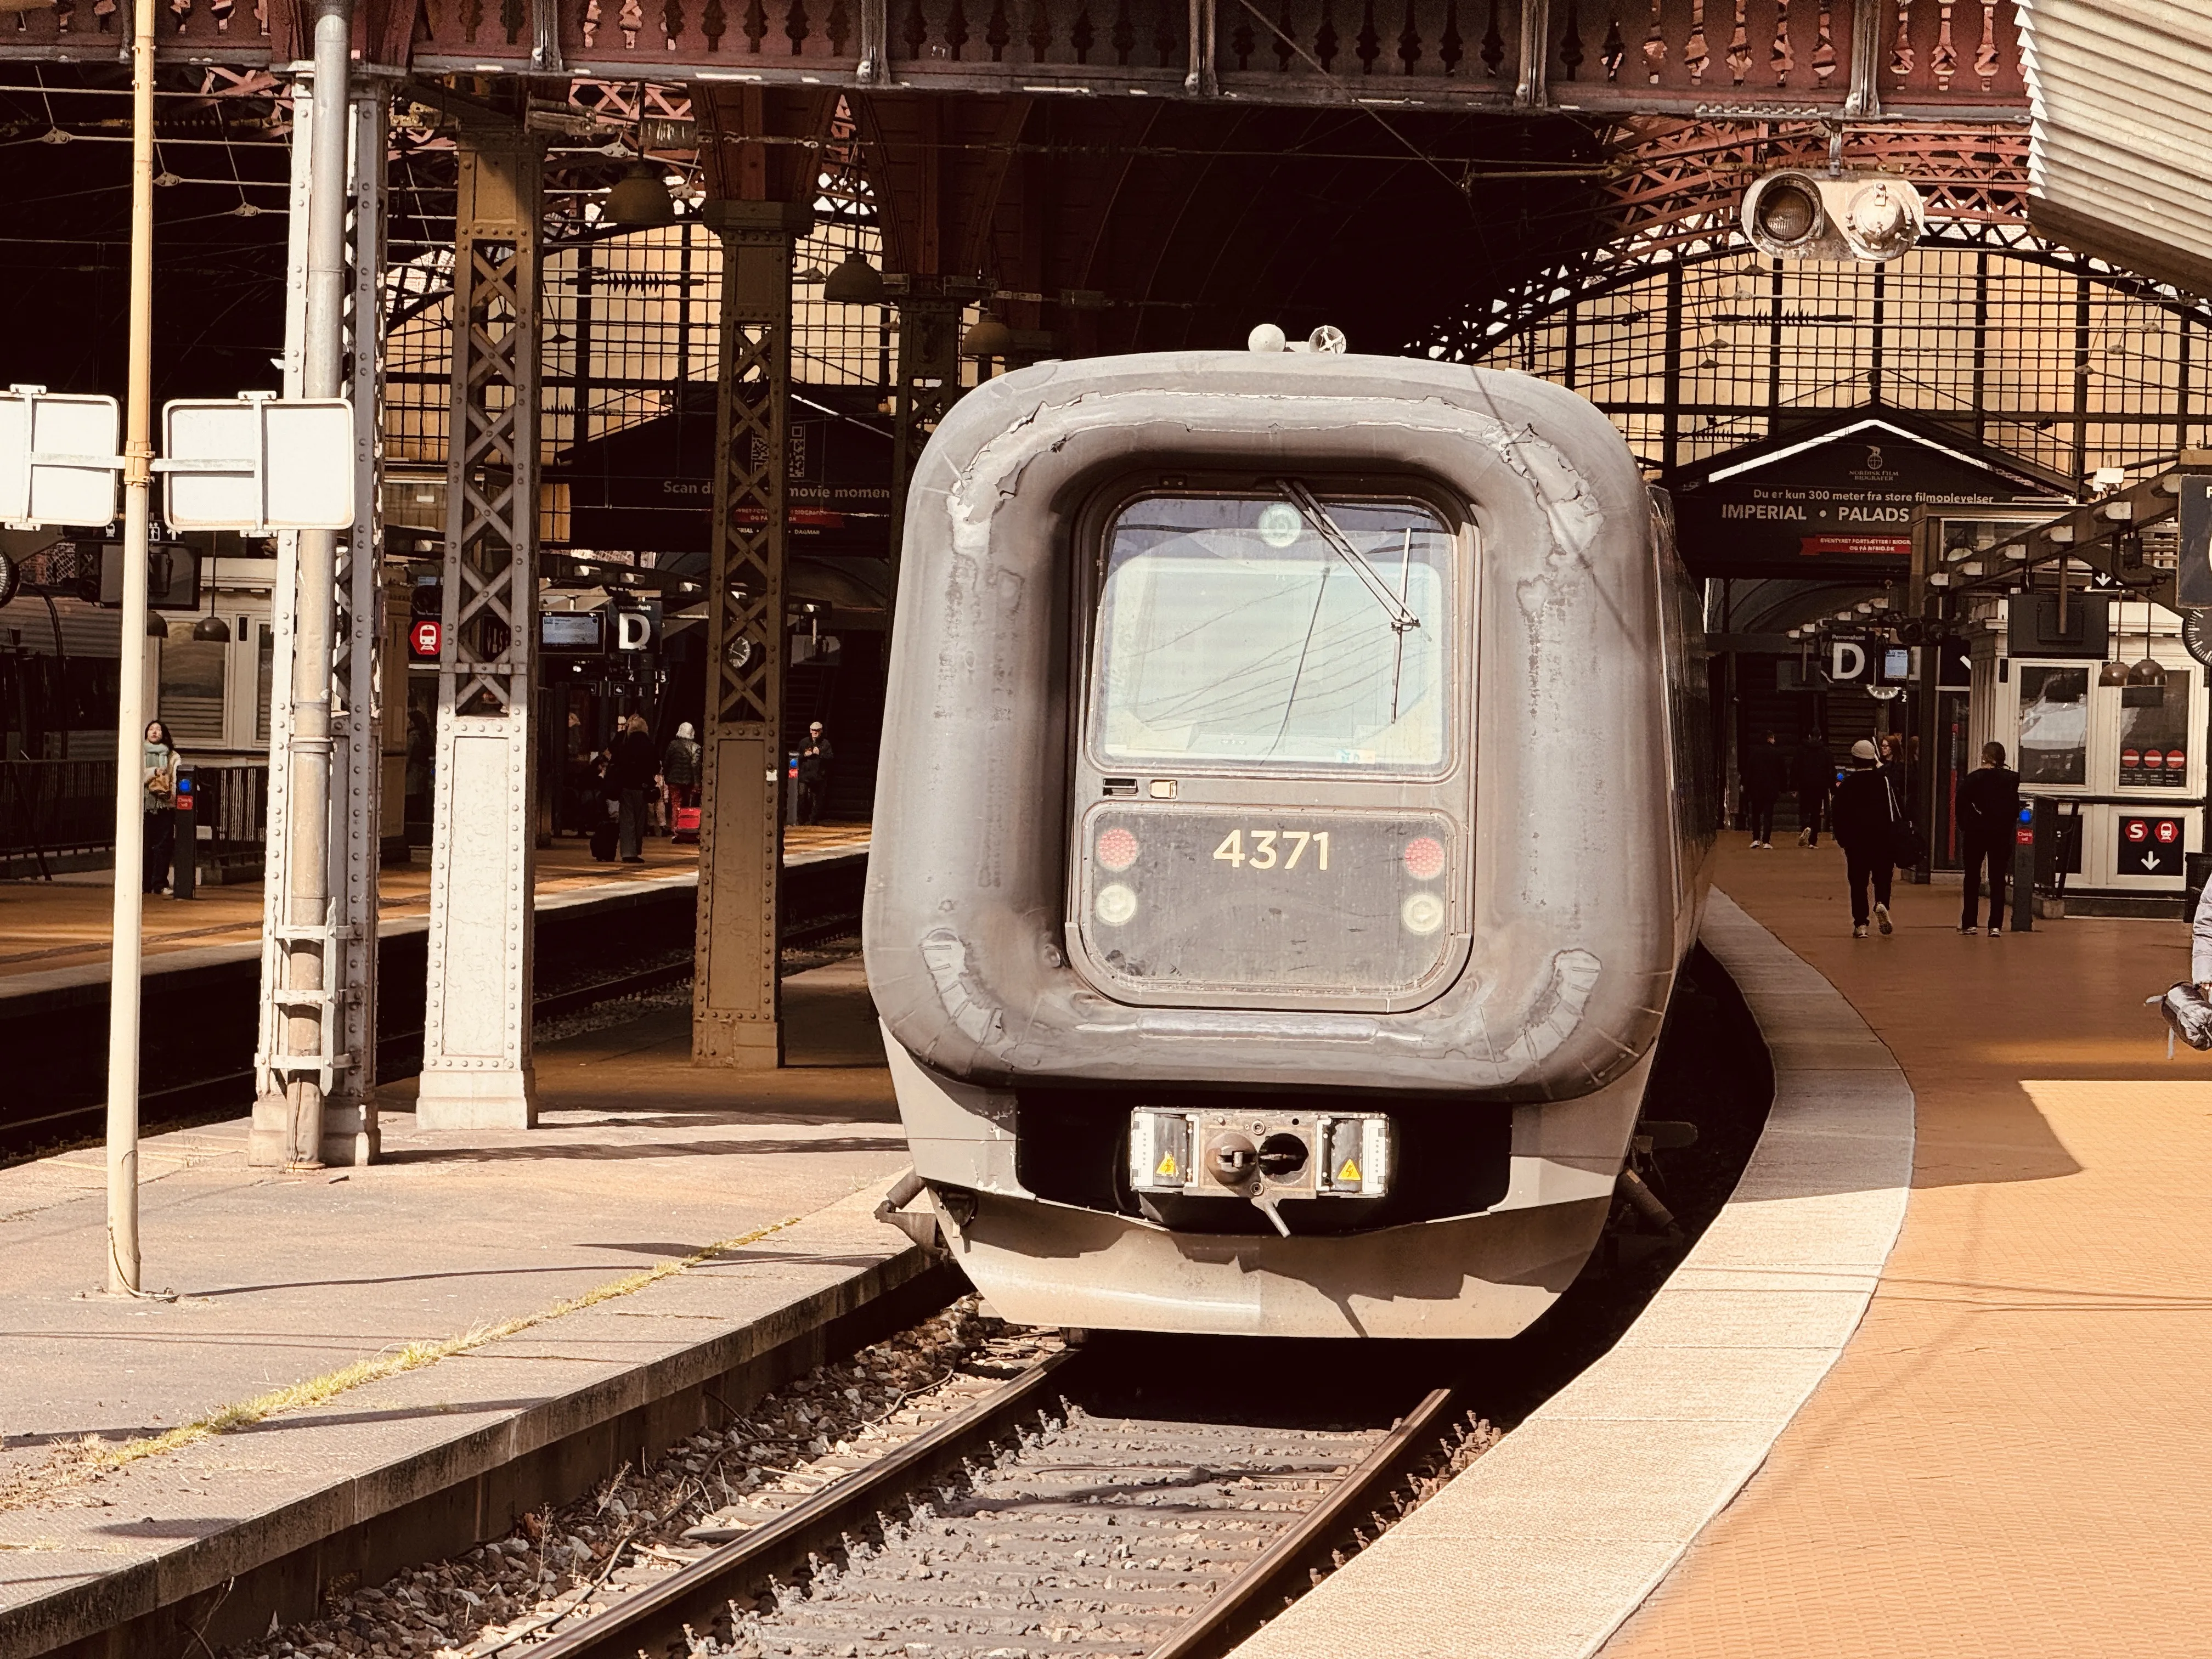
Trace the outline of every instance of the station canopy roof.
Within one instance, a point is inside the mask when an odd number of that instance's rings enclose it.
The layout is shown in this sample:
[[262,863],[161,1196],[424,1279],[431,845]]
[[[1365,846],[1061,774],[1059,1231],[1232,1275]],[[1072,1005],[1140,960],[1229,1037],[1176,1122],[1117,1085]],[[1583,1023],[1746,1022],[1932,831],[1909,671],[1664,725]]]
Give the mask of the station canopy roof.
[[2033,110],[2029,221],[2043,232],[2085,252],[2202,295],[2212,295],[2212,34],[2203,0],[2021,0],[2024,61]]

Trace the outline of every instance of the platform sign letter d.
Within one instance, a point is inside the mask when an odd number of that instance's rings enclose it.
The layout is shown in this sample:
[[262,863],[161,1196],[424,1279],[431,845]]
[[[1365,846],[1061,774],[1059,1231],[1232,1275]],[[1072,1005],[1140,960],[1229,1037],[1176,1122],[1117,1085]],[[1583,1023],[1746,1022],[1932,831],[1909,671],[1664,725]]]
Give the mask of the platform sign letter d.
[[1832,642],[1830,678],[1832,682],[1841,683],[1859,680],[1865,677],[1868,661],[1865,647],[1856,641],[1838,641]]

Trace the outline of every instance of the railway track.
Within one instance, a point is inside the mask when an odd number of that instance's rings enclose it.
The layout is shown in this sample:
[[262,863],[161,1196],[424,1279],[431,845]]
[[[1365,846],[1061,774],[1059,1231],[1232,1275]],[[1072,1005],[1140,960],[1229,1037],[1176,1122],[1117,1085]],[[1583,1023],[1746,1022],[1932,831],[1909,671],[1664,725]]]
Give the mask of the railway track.
[[643,1583],[606,1585],[601,1608],[506,1650],[540,1659],[634,1659],[634,1656],[726,1654],[762,1659],[926,1654],[935,1659],[987,1659],[987,1656],[1120,1655],[1191,1659],[1214,1653],[1276,1609],[1399,1507],[1410,1477],[1449,1461],[1460,1443],[1455,1393],[1434,1389],[1403,1413],[1343,1422],[1310,1422],[1312,1409],[1187,1413],[1188,1398],[1146,1411],[1124,1367],[1089,1349],[1059,1349],[995,1385],[972,1377],[946,1396],[937,1420],[811,1496],[782,1492],[741,1504],[690,1534],[702,1553],[670,1571],[648,1565]]

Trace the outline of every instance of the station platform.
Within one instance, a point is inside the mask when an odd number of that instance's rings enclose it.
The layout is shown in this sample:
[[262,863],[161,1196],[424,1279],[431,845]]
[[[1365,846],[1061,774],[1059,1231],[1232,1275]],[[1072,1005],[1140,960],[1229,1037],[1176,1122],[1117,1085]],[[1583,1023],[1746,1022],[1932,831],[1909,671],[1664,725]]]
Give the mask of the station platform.
[[[112,871],[60,874],[51,881],[0,882],[0,995],[6,994],[8,979],[106,961],[111,929]],[[258,940],[263,918],[263,887],[258,882],[202,886],[190,902],[153,895],[144,901],[143,941],[148,958],[183,950]],[[642,864],[595,861],[584,841],[562,837],[537,853],[536,885],[539,901],[588,889],[696,877],[697,848],[657,837],[646,841]],[[866,848],[870,830],[865,823],[787,827],[784,862],[793,868]],[[412,864],[385,866],[379,879],[380,905],[386,922],[428,913],[430,879],[427,849],[419,849]]]
[[[308,1613],[330,1582],[500,1535],[536,1500],[610,1475],[642,1445],[698,1428],[718,1409],[816,1362],[840,1320],[914,1317],[896,1306],[924,1267],[900,1235],[872,1220],[876,1192],[907,1160],[861,967],[854,957],[786,981],[788,1067],[767,1074],[696,1069],[689,1062],[689,989],[538,1049],[543,1127],[531,1133],[417,1131],[407,1083],[384,1090],[384,1160],[367,1168],[289,1176],[246,1167],[244,1120],[149,1138],[143,1146],[143,1281],[174,1298],[129,1302],[102,1295],[104,1159],[96,1146],[0,1172],[0,1656],[48,1653],[106,1632],[87,1652],[200,1652],[262,1633],[282,1594],[286,1620]],[[425,1362],[383,1375],[395,1355]]]
[[2072,917],[1997,939],[1958,934],[1959,889],[1899,886],[1892,938],[1850,939],[1840,855],[1829,849],[1750,853],[1736,844],[1723,859],[1719,884],[1846,997],[1897,1059],[1917,1103],[1911,1188],[1902,1229],[1863,1322],[1837,1364],[1748,1484],[1605,1650],[1606,1659],[1859,1655],[2198,1655],[2212,1652],[2204,1564],[2212,1555],[2212,1439],[2203,1430],[2207,1353],[2212,1353],[2212,1229],[2204,1224],[2203,1171],[2212,1158],[2212,1057],[2182,1048],[2167,1059],[2163,1022],[2142,1000],[2189,974],[2186,927],[2179,922]]
[[1757,1152],[1729,1203],[1621,1342],[1430,1501],[1239,1650],[1239,1659],[1820,1659],[2209,1654],[2203,1563],[2212,1551],[2212,1438],[2202,1431],[2206,1352],[2212,1352],[2212,1231],[2203,1226],[2203,1170],[2212,1153],[2212,1055],[2166,1052],[2163,1022],[2142,1001],[2188,972],[2186,928],[2173,921],[2071,917],[1996,939],[1960,934],[1957,886],[1898,887],[1893,936],[1852,939],[1842,857],[1832,846],[1753,853],[1728,836],[1705,939],[1747,997],[1774,1061],[1776,1098]]

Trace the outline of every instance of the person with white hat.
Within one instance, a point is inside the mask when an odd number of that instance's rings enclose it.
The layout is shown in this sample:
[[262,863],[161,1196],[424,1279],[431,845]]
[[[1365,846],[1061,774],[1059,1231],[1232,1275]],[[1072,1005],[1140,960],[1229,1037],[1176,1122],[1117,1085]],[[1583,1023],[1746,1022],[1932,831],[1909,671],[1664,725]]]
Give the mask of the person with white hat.
[[[1830,815],[1834,836],[1844,851],[1851,896],[1854,938],[1867,938],[1870,918],[1885,936],[1893,932],[1888,905],[1892,895],[1893,826],[1899,812],[1887,781],[1876,769],[1879,757],[1874,743],[1862,738],[1852,745],[1849,772],[1837,787]],[[1869,885],[1873,902],[1869,909]]]
[[686,721],[678,725],[674,737],[666,746],[662,760],[661,776],[666,795],[667,823],[674,828],[677,811],[698,805],[701,781],[701,750],[692,723]]

